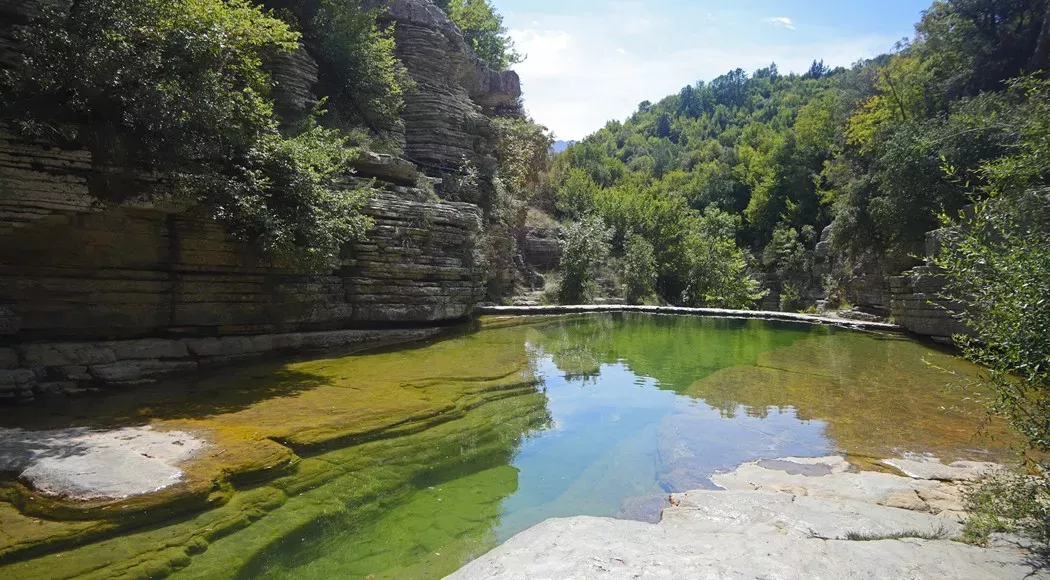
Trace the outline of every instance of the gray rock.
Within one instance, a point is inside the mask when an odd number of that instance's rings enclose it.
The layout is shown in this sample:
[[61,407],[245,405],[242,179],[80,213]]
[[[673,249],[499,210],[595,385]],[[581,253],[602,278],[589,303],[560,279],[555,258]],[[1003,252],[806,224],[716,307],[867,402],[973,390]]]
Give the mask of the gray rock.
[[157,339],[143,339],[141,340],[123,341],[108,343],[107,347],[111,348],[118,360],[162,359],[185,358],[189,356],[189,352],[185,344],[179,340]]
[[819,477],[794,473],[789,469],[764,467],[759,463],[747,463],[728,473],[714,475],[710,479],[717,485],[729,491],[785,491],[803,493],[812,496],[876,503],[884,502],[895,494],[939,487],[939,482],[913,479],[879,472],[850,472],[850,464],[840,457],[821,458],[789,458],[780,461],[784,463],[797,463],[801,465],[821,465],[830,470],[829,474]]
[[950,539],[962,531],[959,524],[927,513],[878,505],[861,501],[835,499],[780,492],[758,491],[708,491],[704,490],[672,495],[671,502],[675,507],[664,512],[662,522],[672,523],[684,533],[786,534],[804,538],[846,539],[850,533],[872,536],[884,536],[900,532],[916,532]]
[[32,383],[36,381],[36,375],[32,370],[26,369],[16,369],[12,370],[0,370],[0,389],[7,387],[24,386]]
[[403,159],[386,154],[381,154],[363,150],[360,155],[353,161],[353,166],[357,174],[364,177],[376,178],[389,183],[412,186],[416,184],[421,175],[414,164]]
[[192,361],[129,360],[109,364],[90,366],[89,370],[92,376],[100,380],[111,383],[133,383],[154,380],[161,377],[172,374],[193,372],[197,371],[197,363]]
[[231,336],[233,337],[191,339],[187,339],[185,343],[191,353],[196,356],[203,357],[235,356],[255,352],[255,347],[250,337]]
[[21,319],[17,314],[12,307],[0,305],[0,335],[11,335],[15,334],[20,330],[21,324]]
[[81,365],[71,365],[52,369],[50,371],[65,379],[76,381],[83,381],[90,380],[93,378],[89,371],[87,366]]
[[26,365],[37,367],[48,367],[78,365],[95,365],[116,362],[117,358],[112,349],[97,343],[34,343],[19,347]]
[[17,352],[9,348],[0,348],[0,369],[16,369],[19,365],[19,358]]
[[851,578],[894,578],[927,579],[959,578],[996,580],[1047,576],[1034,571],[1021,550],[1006,548],[984,549],[946,540],[909,539],[873,541],[829,540],[771,533],[716,532],[697,534],[682,528],[678,518],[657,524],[589,517],[548,520],[524,532],[448,577],[455,580],[638,578],[830,579]]
[[[731,491],[697,491],[675,494],[658,524],[590,517],[548,520],[520,534],[448,577],[453,579],[570,578],[930,578],[956,578],[989,579],[1047,577],[1044,572],[1034,569],[1026,551],[1002,542],[990,548],[978,548],[949,540],[962,529],[957,519],[926,513],[931,503],[922,497],[938,500],[949,484],[879,473],[855,473],[842,457],[792,458],[746,464],[712,479]],[[899,505],[908,493],[911,510],[876,504],[880,501]]]
[[28,485],[46,494],[77,500],[121,499],[153,492],[178,483],[183,475],[177,464],[188,459],[205,446],[205,442],[187,433],[175,431],[157,432],[147,426],[105,431],[76,428],[51,431],[28,431],[20,429],[0,429],[0,471],[15,472]]
[[1003,469],[1000,465],[994,463],[965,461],[959,461],[946,465],[932,458],[922,458],[920,459],[889,459],[881,461],[881,463],[894,467],[910,477],[917,479],[947,481],[973,481],[982,479]]

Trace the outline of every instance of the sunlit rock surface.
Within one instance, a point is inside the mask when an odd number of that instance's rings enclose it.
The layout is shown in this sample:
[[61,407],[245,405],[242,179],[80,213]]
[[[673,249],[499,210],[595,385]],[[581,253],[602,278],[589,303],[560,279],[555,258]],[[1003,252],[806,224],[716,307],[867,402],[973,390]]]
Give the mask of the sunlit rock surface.
[[27,431],[20,429],[0,429],[0,471],[18,473],[20,480],[44,494],[80,501],[119,499],[159,491],[178,483],[184,474],[177,465],[189,459],[205,446],[205,442],[187,433],[178,431],[160,432],[147,427],[130,427],[113,430],[96,430],[77,428],[43,431]]
[[[841,456],[815,459],[785,459],[748,464],[714,479],[728,489],[721,491],[701,491],[673,494],[659,524],[586,517],[548,520],[524,532],[448,577],[454,579],[608,578],[948,578],[993,579],[1043,577],[1047,575],[1033,567],[1026,553],[1015,547],[979,548],[952,541],[962,527],[953,515],[934,514],[918,506],[912,509],[879,505],[877,501],[907,490],[917,494],[949,484],[874,472],[855,472]],[[957,467],[956,476],[967,481],[986,466]]]

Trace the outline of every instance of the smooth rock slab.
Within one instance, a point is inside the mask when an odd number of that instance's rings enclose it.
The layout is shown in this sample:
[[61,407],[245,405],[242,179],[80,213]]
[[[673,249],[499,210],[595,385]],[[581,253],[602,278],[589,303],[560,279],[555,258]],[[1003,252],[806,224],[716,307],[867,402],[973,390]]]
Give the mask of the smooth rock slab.
[[910,477],[917,479],[945,481],[975,481],[1002,470],[1001,466],[993,463],[966,461],[959,461],[946,465],[932,458],[924,458],[920,459],[887,459],[880,463],[896,468]]
[[183,473],[177,464],[188,459],[205,446],[205,442],[185,432],[173,431],[155,431],[147,426],[105,431],[76,428],[48,431],[28,431],[20,429],[0,429],[0,471],[16,472],[24,483],[46,494],[76,500],[95,500],[118,499],[155,492],[175,484],[181,480]]
[[[876,472],[850,473],[850,464],[840,457],[822,458],[789,458],[772,462],[747,463],[728,473],[714,475],[711,479],[718,486],[730,491],[785,491],[803,495],[877,503],[883,503],[898,494],[926,489],[935,489],[941,486],[939,482],[911,478]],[[802,469],[826,471],[827,475],[820,476],[804,475]],[[788,468],[792,464],[799,464],[797,469]]]
[[943,578],[994,579],[1048,577],[1044,572],[1033,568],[1027,552],[1007,544],[984,549],[952,541],[963,527],[956,519],[937,514],[936,502],[951,502],[955,484],[874,472],[857,472],[843,457],[768,459],[742,465],[733,471],[711,477],[724,491],[702,490],[670,495],[671,507],[664,510],[659,524],[591,517],[548,520],[524,532],[449,577],[456,579],[718,578],[807,579],[874,578],[938,579]]
[[803,539],[787,535],[726,533],[693,534],[682,530],[676,522],[648,523],[589,517],[547,520],[517,536],[448,577],[455,580],[638,578],[822,579],[875,578],[941,579],[956,578],[995,580],[1034,577],[1021,552],[1010,549],[983,549],[945,540],[923,540],[917,539],[866,541]]

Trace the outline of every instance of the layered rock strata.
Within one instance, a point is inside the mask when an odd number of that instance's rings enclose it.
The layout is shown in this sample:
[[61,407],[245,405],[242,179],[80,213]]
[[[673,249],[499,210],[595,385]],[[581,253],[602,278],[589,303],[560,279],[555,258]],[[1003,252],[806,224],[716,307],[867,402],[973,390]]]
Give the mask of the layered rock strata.
[[[194,353],[188,344],[166,350],[188,356],[136,357],[106,356],[99,360],[39,362],[27,353],[39,350],[71,351],[90,343],[105,351],[121,351],[120,341],[150,337],[181,345],[184,338],[229,337],[232,346],[217,357],[256,355],[286,350],[316,333],[326,345],[361,345],[388,340],[348,333],[334,340],[331,331],[375,329],[393,324],[425,325],[466,318],[484,294],[486,269],[481,249],[484,181],[469,193],[453,185],[464,164],[482,168],[495,165],[495,141],[490,116],[516,107],[521,86],[514,72],[493,72],[470,51],[457,27],[429,0],[372,1],[396,24],[397,53],[416,85],[405,96],[403,156],[366,152],[357,160],[355,182],[375,188],[363,212],[375,221],[365,241],[346,249],[340,266],[328,272],[307,273],[260,258],[249,246],[230,238],[220,225],[145,189],[120,192],[121,203],[101,204],[93,194],[98,180],[107,180],[114,170],[99,166],[88,151],[64,149],[45,142],[28,141],[0,126],[0,398],[25,398],[42,392],[67,391],[102,384],[137,382],[210,364],[212,355]],[[320,69],[306,46],[271,61],[276,109],[291,123],[317,103]],[[46,4],[63,0],[34,0],[30,2],[0,2],[0,63],[12,63],[18,56],[10,24],[28,22]],[[476,202],[437,201],[432,186],[445,198]]]
[[[946,281],[934,266],[924,265],[913,268],[899,276],[889,278],[891,309],[895,322],[910,331],[921,335],[928,336],[941,343],[953,344],[953,336],[970,334],[970,330],[955,313],[962,310],[962,305],[945,300],[941,295]],[[933,231],[926,235],[926,258],[931,258],[940,252],[940,241],[943,231]]]

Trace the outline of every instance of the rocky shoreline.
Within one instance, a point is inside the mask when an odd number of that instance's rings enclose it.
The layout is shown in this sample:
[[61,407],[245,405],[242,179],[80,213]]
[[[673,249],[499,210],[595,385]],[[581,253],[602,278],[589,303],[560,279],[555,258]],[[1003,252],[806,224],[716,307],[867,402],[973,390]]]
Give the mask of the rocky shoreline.
[[964,490],[975,480],[1001,468],[989,463],[958,462],[948,465],[926,458],[881,461],[880,465],[895,473],[859,471],[841,456],[818,458],[789,458],[748,463],[711,479],[723,490],[704,490],[672,494],[658,524],[593,517],[553,518],[525,531],[448,577],[456,580],[538,578],[946,578],[994,579],[1048,577],[1017,542],[1004,537],[983,548],[956,541],[962,529]]

